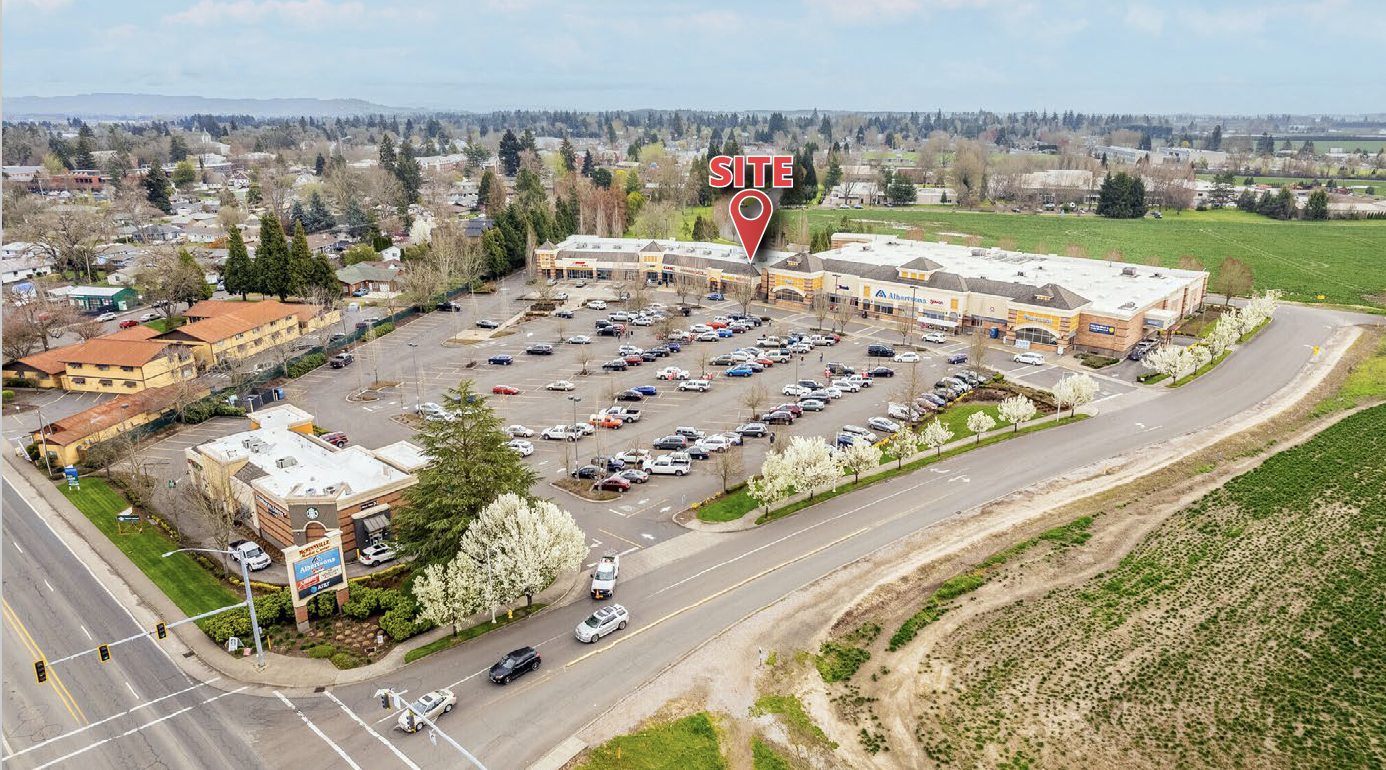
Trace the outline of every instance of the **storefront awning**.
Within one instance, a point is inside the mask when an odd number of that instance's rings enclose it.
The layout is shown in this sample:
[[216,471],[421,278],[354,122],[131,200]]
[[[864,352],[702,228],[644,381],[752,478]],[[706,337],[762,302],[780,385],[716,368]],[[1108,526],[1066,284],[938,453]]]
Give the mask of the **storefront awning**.
[[381,531],[389,527],[390,519],[387,512],[382,512],[367,517],[360,520],[368,536],[372,535]]
[[928,326],[936,326],[946,328],[955,328],[960,325],[957,321],[924,317],[919,319],[921,325]]

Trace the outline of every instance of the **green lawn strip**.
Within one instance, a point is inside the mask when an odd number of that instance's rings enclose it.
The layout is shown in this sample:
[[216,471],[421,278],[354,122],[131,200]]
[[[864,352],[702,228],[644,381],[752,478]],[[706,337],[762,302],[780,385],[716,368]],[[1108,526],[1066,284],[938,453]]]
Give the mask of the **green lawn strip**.
[[[1165,387],[1174,388],[1181,387],[1195,380],[1215,368],[1232,353],[1232,349],[1229,349],[1196,370],[1187,377],[1170,383]],[[1271,319],[1267,319],[1238,339],[1238,345],[1243,344],[1253,338]],[[1148,383],[1156,380],[1147,380]]]
[[543,603],[536,603],[532,606],[516,608],[512,618],[502,614],[497,615],[495,623],[486,621],[464,629],[454,635],[445,636],[432,642],[409,651],[405,655],[404,661],[406,664],[443,650],[449,649],[491,631],[521,620],[548,605]]
[[832,490],[815,495],[812,499],[804,499],[776,509],[757,518],[756,524],[763,524],[790,515],[810,506],[852,491],[874,484],[980,447],[984,447],[1022,435],[1086,419],[1088,415],[1077,415],[1033,425],[1014,431],[997,434],[944,452],[940,455],[930,455],[904,464],[903,468],[892,468],[879,474],[863,477],[859,482],[846,482]]
[[727,765],[721,754],[717,732],[708,714],[701,712],[685,718],[651,726],[634,734],[617,737],[591,750],[586,759],[576,770],[721,770],[725,770]]
[[746,493],[746,485],[743,483],[732,488],[726,493],[705,504],[697,506],[697,518],[703,521],[714,522],[721,522],[737,520],[756,507],[756,501]]
[[976,434],[967,427],[967,420],[973,413],[984,412],[990,415],[996,422],[996,427],[1011,425],[1000,416],[998,405],[992,404],[960,404],[944,411],[937,419],[953,433],[954,440],[972,437]]
[[163,558],[162,554],[178,547],[155,525],[147,522],[140,525],[122,524],[119,529],[126,534],[118,534],[115,514],[129,507],[128,503],[101,478],[82,478],[80,490],[69,489],[63,482],[58,485],[59,490],[185,613],[191,616],[243,601],[244,597],[230,589],[205,570],[186,551]]
[[753,770],[792,770],[792,765],[757,736],[752,743]]
[[1164,373],[1151,372],[1147,374],[1137,377],[1137,381],[1144,384],[1154,384],[1162,381],[1168,379],[1168,375]]
[[766,714],[775,714],[780,716],[791,735],[806,743],[814,743],[835,749],[838,745],[829,739],[823,731],[812,721],[798,697],[791,695],[767,695],[759,698],[750,710],[750,715],[754,717]]
[[1336,394],[1315,406],[1314,416],[1321,416],[1340,410],[1353,408],[1371,400],[1386,398],[1386,337],[1382,337],[1374,354],[1353,368],[1343,382]]
[[1084,516],[1068,524],[1048,530],[1034,538],[1019,543],[984,560],[973,571],[953,577],[942,584],[925,600],[920,610],[906,620],[891,637],[887,649],[894,652],[915,638],[919,631],[941,617],[948,609],[947,602],[983,586],[996,568],[1004,564],[1011,558],[1042,542],[1051,542],[1063,547],[1084,544],[1090,537],[1090,527],[1094,517]]
[[148,321],[143,324],[162,333],[167,332],[182,325],[187,320],[182,317],[175,317],[171,318],[163,318],[152,321]]

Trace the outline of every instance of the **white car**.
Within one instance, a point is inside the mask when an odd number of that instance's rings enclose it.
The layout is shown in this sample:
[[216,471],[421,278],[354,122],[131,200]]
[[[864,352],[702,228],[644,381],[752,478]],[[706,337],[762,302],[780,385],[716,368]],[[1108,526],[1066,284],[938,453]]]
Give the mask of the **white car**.
[[372,566],[393,560],[396,556],[390,544],[382,542],[369,545],[360,550],[359,561],[362,565]]
[[631,345],[620,345],[617,350],[619,355],[640,355],[644,352],[641,348]]
[[575,431],[579,437],[591,435],[595,432],[595,428],[592,424],[583,422],[570,427]]
[[921,360],[917,352],[910,351],[895,354],[892,360],[897,363],[917,363]]
[[639,465],[652,456],[651,451],[641,448],[631,448],[614,456],[631,466]]
[[870,388],[872,383],[870,379],[864,378],[859,375],[852,375],[844,379],[848,382],[854,384],[859,388]]
[[95,320],[103,322],[115,320],[117,316],[112,312],[105,312],[97,316]]
[[694,334],[698,334],[715,331],[711,327],[705,324],[699,323],[690,327],[689,331]]
[[812,391],[808,388],[797,384],[792,383],[785,386],[782,390],[782,394],[796,398],[808,395]]
[[451,690],[444,688],[423,695],[419,700],[412,704],[411,708],[402,710],[397,721],[398,729],[408,732],[418,732],[425,727],[423,722],[412,717],[416,713],[421,714],[429,720],[434,721],[443,714],[452,711],[458,699]]
[[532,438],[534,435],[534,431],[528,427],[518,424],[515,424],[504,427],[502,431],[512,438]]
[[714,332],[704,332],[696,335],[695,340],[702,342],[715,342],[719,339],[717,334]]
[[866,438],[874,438],[873,432],[863,427],[849,424],[842,426],[841,432]]
[[809,344],[815,346],[830,346],[834,344],[834,340],[830,338],[820,335],[813,335],[808,338]]
[[834,386],[830,386],[821,390],[826,393],[830,399],[838,399],[842,398],[844,394],[842,390]]
[[534,453],[534,447],[531,442],[523,439],[513,439],[506,444],[518,453],[522,457],[528,457]]
[[586,335],[575,335],[570,337],[565,341],[569,344],[591,344],[592,341],[590,337]]
[[444,407],[434,402],[427,402],[417,405],[415,412],[426,417],[432,415],[441,417],[446,414]]
[[657,373],[656,378],[663,380],[686,380],[689,376],[689,371],[673,366],[663,368]]
[[706,392],[710,390],[710,381],[699,379],[685,379],[679,383],[677,389],[680,391]]
[[590,300],[586,303],[586,307],[597,310],[604,310],[607,306],[605,302],[601,300]]
[[922,336],[921,341],[938,344],[945,344],[947,341],[947,337],[943,333],[935,332],[931,332]]
[[811,345],[803,342],[800,342],[789,345],[787,349],[792,353],[796,353],[802,355],[811,352]]
[[839,391],[856,392],[861,390],[861,384],[845,378],[835,380],[831,383],[832,387],[841,390]]
[[630,321],[630,323],[635,326],[641,326],[643,327],[652,325],[653,319],[647,316],[642,315],[634,317]]
[[763,357],[775,363],[781,363],[789,360],[790,354],[786,351],[778,349],[773,349],[765,352]]
[[740,433],[733,431],[725,431],[714,435],[716,435],[726,439],[731,445],[740,446],[743,442],[743,437]]
[[574,382],[563,380],[559,380],[548,383],[545,387],[546,390],[553,391],[572,391],[576,389]]
[[139,317],[140,322],[144,322],[157,320],[161,317],[158,313],[150,312],[146,312]]
[[732,444],[726,438],[720,435],[714,434],[701,439],[699,442],[704,448],[710,451],[722,451],[729,448]]
[[903,404],[895,403],[888,403],[887,416],[896,420],[917,421],[923,417],[919,412]]
[[1045,362],[1043,356],[1037,353],[1031,352],[1019,353],[1013,357],[1013,362],[1031,365],[1043,365]]
[[540,437],[547,440],[563,440],[576,441],[581,435],[580,431],[576,430],[571,426],[563,425],[556,425],[544,430]]

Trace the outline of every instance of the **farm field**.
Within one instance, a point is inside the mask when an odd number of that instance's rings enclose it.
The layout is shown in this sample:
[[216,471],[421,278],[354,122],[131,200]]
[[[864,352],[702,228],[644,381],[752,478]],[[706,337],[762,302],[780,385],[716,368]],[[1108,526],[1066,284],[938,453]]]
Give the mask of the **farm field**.
[[1028,768],[1087,766],[1137,768],[1379,767],[1386,763],[1386,745],[1381,739],[1386,713],[1386,638],[1380,634],[1380,610],[1386,600],[1386,562],[1379,547],[1386,530],[1386,404],[1351,415],[1297,447],[1279,453],[1164,521],[1112,569],[1088,580],[1012,603],[966,622],[931,649],[919,675],[936,683],[915,704],[915,736],[931,767],[996,766],[998,757]]
[[922,209],[875,208],[858,210],[814,209],[787,212],[786,225],[796,227],[802,213],[811,230],[838,227],[844,216],[877,232],[905,232],[918,227],[928,238],[961,244],[974,235],[981,246],[1000,246],[1038,253],[1066,254],[1073,245],[1083,255],[1100,258],[1112,251],[1120,251],[1125,262],[1141,263],[1153,258],[1166,267],[1175,267],[1181,255],[1193,255],[1214,273],[1225,257],[1238,257],[1252,268],[1257,289],[1281,288],[1288,300],[1386,307],[1386,221],[1282,222],[1238,211],[1187,212],[1167,215],[1163,219],[1113,220],[1094,216],[1046,215],[954,211],[942,208]]
[[[1311,182],[1313,178],[1298,178],[1290,177],[1249,175],[1237,174],[1236,183],[1241,184],[1249,177],[1257,184],[1280,186]],[[1330,177],[1338,182],[1350,186],[1374,186],[1386,192],[1386,178],[1361,176],[1335,176]],[[1201,180],[1213,182],[1216,174],[1206,173],[1198,173],[1197,178]],[[1330,178],[1326,175],[1318,178],[1320,184]]]

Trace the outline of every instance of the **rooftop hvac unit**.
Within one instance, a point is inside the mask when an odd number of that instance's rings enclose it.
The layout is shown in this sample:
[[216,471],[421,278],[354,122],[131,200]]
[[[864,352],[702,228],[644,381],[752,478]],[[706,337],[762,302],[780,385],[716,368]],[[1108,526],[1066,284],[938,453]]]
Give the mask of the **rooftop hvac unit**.
[[1133,267],[1124,267],[1121,271],[1121,275],[1133,277],[1136,276],[1136,269]]
[[1016,275],[1020,277],[1024,277],[1026,272],[1022,271],[1017,271]]
[[986,249],[978,247],[973,247],[970,252],[972,256],[984,256],[986,253]]
[[289,456],[278,458],[275,462],[277,468],[282,469],[288,468],[298,464],[298,462],[296,458]]

